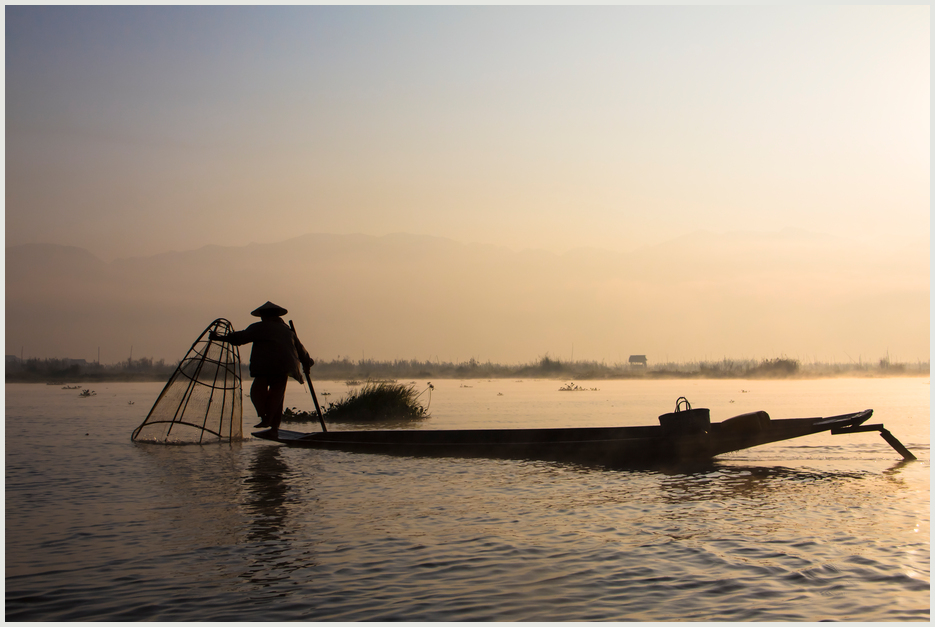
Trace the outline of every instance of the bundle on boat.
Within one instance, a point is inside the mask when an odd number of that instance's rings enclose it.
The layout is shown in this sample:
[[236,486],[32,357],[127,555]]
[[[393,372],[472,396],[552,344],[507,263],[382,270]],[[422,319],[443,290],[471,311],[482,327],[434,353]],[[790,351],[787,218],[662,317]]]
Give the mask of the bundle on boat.
[[[430,384],[421,394],[416,392],[414,386],[391,382],[369,382],[362,387],[349,392],[346,397],[323,408],[324,417],[329,421],[340,422],[364,422],[410,420],[420,420],[429,417],[428,404],[423,407],[419,401],[420,396],[434,387]],[[283,420],[289,422],[317,421],[318,417],[314,412],[302,411],[288,407],[283,414]]]

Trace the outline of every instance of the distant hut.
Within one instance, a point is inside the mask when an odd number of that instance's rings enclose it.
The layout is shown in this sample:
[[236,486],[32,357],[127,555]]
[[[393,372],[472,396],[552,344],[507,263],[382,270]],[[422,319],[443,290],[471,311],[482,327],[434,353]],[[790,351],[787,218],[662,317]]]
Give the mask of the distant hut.
[[630,365],[645,367],[647,366],[647,359],[646,355],[630,355],[628,360]]

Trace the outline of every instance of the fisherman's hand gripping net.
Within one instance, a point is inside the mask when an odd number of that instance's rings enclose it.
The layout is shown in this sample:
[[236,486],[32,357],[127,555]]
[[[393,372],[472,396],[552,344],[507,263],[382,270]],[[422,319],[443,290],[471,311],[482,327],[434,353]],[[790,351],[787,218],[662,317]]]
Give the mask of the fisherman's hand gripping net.
[[182,360],[157,399],[145,420],[132,434],[131,440],[169,444],[195,444],[242,439],[242,380],[238,346],[210,339],[211,332],[223,336],[234,330],[227,319],[217,319],[203,331]]

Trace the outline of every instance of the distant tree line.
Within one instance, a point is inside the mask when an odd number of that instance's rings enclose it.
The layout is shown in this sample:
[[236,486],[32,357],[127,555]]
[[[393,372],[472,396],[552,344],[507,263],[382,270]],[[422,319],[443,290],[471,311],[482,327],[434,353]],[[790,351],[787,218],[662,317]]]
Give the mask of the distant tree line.
[[[854,376],[916,376],[929,374],[929,362],[895,363],[886,358],[871,362],[829,363],[803,363],[796,359],[785,357],[757,360],[753,359],[651,363],[646,366],[626,363],[609,363],[585,360],[566,361],[546,355],[532,362],[511,365],[477,361],[474,357],[464,362],[408,360],[381,361],[366,359],[353,361],[346,357],[328,361],[318,360],[312,370],[313,379],[327,380],[448,379],[492,378],[548,378],[569,380],[659,378],[760,378]],[[166,381],[179,364],[144,357],[108,365],[67,359],[13,359],[7,358],[6,369],[6,382],[32,382],[71,383],[93,381]],[[249,376],[245,363],[242,371],[245,378]]]
[[874,362],[840,364],[814,363],[803,364],[799,360],[786,357],[763,359],[675,362],[641,365],[626,363],[609,363],[585,360],[565,361],[546,355],[533,362],[516,365],[480,362],[473,358],[463,362],[404,360],[387,361],[338,359],[330,361],[317,361],[312,372],[314,378],[333,380],[368,380],[415,378],[465,379],[470,378],[543,378],[587,380],[594,379],[659,378],[748,378],[817,377],[851,375],[875,376],[910,375],[928,375],[930,362],[918,362],[914,364],[895,364],[886,359]]
[[34,382],[69,383],[99,381],[148,381],[167,380],[178,366],[179,362],[168,363],[161,359],[155,361],[151,358],[130,359],[114,364],[103,364],[81,360],[52,358],[44,359],[31,358],[24,360],[6,357],[5,382]]

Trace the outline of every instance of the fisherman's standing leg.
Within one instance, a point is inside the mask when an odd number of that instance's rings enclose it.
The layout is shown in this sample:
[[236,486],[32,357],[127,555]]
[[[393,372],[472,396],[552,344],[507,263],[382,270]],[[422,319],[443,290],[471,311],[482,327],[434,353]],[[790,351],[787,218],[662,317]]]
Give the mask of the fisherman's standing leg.
[[269,418],[270,383],[267,377],[259,376],[254,378],[250,393],[251,400],[257,412],[260,422],[254,428],[265,428],[270,427]]
[[278,430],[281,422],[284,405],[284,397],[288,380],[287,374],[280,377],[271,377],[269,381],[268,395],[268,412],[267,419],[272,429]]

